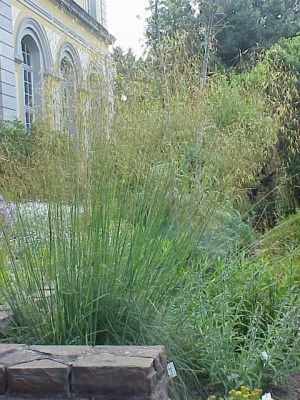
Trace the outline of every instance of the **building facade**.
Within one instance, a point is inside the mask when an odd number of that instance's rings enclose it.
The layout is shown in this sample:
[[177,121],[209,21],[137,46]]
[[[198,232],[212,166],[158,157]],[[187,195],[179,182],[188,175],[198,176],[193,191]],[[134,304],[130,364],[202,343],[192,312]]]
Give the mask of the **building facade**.
[[78,103],[87,104],[94,107],[99,106],[99,89],[103,94],[106,79],[110,69],[108,49],[115,39],[107,32],[106,0],[0,0],[0,120],[20,119],[28,129],[34,120],[52,114],[55,127],[63,128],[75,134],[76,132]]

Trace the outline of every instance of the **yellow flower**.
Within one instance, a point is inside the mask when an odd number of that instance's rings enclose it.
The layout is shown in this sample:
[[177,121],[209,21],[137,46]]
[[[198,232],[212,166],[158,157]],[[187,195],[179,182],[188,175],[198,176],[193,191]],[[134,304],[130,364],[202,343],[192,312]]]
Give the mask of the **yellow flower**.
[[249,393],[250,391],[250,389],[249,388],[245,386],[241,386],[241,390],[242,392],[246,392]]

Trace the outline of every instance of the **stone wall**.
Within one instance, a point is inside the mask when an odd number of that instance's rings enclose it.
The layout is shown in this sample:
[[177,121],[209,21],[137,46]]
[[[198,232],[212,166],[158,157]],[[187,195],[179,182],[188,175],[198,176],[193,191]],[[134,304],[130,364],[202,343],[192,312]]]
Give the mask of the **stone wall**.
[[14,344],[0,344],[0,399],[28,399],[35,400],[46,399],[56,400],[60,399],[121,400],[167,400],[167,389],[166,356],[164,348],[159,346],[144,347],[138,346],[33,346]]

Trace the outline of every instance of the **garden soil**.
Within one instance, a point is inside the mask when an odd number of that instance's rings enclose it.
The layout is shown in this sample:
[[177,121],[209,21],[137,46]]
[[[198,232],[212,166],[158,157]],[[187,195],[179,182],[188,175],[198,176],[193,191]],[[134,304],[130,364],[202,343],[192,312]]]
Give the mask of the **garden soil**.
[[280,388],[274,388],[270,390],[273,398],[275,399],[273,400],[300,400],[300,372],[299,374],[295,374],[292,379],[287,382],[287,386],[286,390],[284,390]]

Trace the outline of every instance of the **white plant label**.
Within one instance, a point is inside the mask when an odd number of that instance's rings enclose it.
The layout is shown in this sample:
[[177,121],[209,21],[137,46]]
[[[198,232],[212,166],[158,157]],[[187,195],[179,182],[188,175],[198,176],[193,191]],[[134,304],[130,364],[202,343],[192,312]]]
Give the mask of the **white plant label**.
[[268,392],[262,395],[262,400],[272,400],[271,394]]
[[175,378],[177,375],[176,369],[173,361],[169,361],[171,362],[167,362],[167,370],[168,378],[171,379]]

